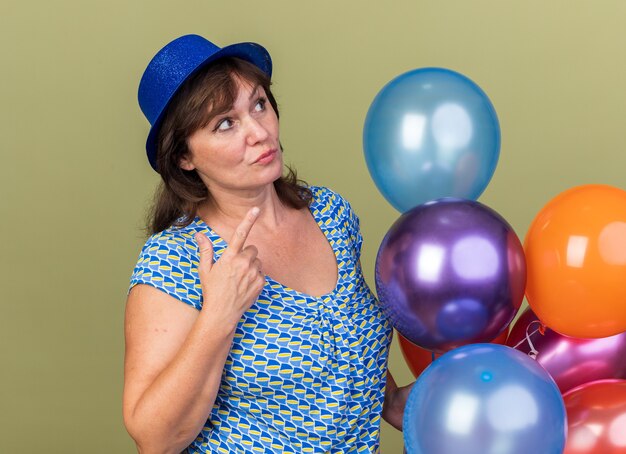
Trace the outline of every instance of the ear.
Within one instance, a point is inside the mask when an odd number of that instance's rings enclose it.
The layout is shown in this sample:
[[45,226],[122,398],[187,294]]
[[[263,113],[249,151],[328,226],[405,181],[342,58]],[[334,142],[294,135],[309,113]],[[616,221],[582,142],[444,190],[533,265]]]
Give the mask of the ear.
[[181,158],[179,162],[179,166],[184,170],[190,171],[195,169],[195,166],[191,161],[188,156],[189,155],[186,155]]

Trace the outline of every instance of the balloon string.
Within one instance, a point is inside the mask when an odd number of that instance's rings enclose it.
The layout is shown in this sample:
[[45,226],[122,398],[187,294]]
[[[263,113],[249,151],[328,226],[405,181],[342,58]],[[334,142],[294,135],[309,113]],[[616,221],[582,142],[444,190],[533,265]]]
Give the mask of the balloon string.
[[540,329],[536,329],[536,330],[529,334],[527,333],[525,337],[525,338],[520,341],[515,345],[511,348],[516,348],[526,341],[529,341],[528,337],[529,335],[531,336],[538,332],[539,330]]
[[[538,353],[539,353],[534,346],[530,337],[539,331],[542,335],[545,333],[545,329],[539,320],[534,320],[528,324],[526,331],[525,339],[523,339],[512,348],[516,348],[521,345],[524,341],[528,342],[530,348],[530,352],[528,354],[531,358],[536,360]],[[536,329],[531,333],[528,332],[533,323],[539,323],[540,327]]]

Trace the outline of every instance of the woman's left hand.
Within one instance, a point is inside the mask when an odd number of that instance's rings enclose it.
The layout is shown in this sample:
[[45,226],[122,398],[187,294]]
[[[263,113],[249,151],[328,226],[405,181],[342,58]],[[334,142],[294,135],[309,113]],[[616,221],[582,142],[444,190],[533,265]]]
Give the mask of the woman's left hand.
[[382,415],[385,421],[398,430],[402,431],[403,417],[407,400],[414,383],[402,387],[398,387],[389,371],[387,377],[387,382]]

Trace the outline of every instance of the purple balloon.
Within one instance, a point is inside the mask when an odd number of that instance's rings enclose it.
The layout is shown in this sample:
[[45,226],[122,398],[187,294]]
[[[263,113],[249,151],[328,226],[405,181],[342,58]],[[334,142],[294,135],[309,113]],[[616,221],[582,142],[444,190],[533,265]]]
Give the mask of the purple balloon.
[[376,287],[381,305],[394,326],[403,336],[420,347],[437,352],[443,352],[466,344],[492,341],[509,325],[521,304],[526,280],[526,268],[522,245],[512,228],[499,214],[477,201],[445,198],[420,205],[406,212],[393,224],[379,248],[376,263]]
[[543,336],[539,330],[541,323],[533,323],[539,319],[529,307],[515,323],[505,344],[525,353],[530,353],[531,348],[526,338],[527,330],[530,339],[537,353],[536,359],[547,371],[553,378],[563,393],[585,383],[602,379],[626,379],[626,332],[603,338],[587,339],[568,337],[546,328]]

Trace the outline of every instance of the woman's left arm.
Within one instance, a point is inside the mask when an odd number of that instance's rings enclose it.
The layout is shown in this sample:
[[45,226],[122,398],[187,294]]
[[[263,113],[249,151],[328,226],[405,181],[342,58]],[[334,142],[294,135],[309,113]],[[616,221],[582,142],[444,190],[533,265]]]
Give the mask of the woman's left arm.
[[391,373],[388,370],[382,416],[385,421],[397,429],[402,431],[403,416],[407,400],[412,387],[413,383],[403,387],[398,387]]

